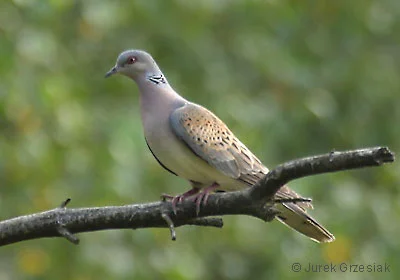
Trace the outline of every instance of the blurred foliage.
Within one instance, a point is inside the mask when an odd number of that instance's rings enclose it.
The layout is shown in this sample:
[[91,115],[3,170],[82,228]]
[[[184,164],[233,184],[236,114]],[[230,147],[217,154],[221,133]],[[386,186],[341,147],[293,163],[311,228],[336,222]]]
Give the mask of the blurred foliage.
[[[400,130],[397,126],[400,119],[400,4],[399,0],[363,1],[214,0],[134,1],[89,0],[81,1],[1,0],[0,8],[0,219],[51,209],[68,197],[72,198],[71,207],[118,205],[157,200],[161,192],[180,193],[189,188],[186,182],[162,170],[146,148],[138,111],[137,88],[128,78],[116,77],[105,81],[104,74],[114,63],[119,51],[130,48],[142,48],[152,53],[176,90],[189,99],[208,107],[223,119],[239,137],[270,167],[290,159],[331,151],[387,144],[395,152],[400,150]],[[290,185],[303,195],[315,199],[313,215],[335,234],[337,240],[331,244],[318,245],[276,222],[266,224],[248,217],[226,217],[224,229],[186,227],[178,229],[178,240],[171,243],[167,229],[110,231],[80,234],[81,244],[75,247],[63,239],[40,239],[0,248],[0,279],[225,279],[319,279],[323,277],[327,279],[398,279],[400,275],[397,265],[400,261],[400,216],[399,169],[396,163],[382,167],[313,177],[294,182]],[[330,263],[391,264],[391,273],[295,273],[290,269],[293,262],[320,264]]]

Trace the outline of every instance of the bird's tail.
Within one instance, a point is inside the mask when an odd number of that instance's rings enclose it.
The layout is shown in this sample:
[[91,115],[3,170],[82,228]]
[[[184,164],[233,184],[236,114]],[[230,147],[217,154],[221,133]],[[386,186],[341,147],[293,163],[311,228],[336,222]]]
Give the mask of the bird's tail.
[[307,236],[313,240],[320,243],[327,242],[331,242],[335,240],[335,237],[326,229],[321,225],[313,218],[309,215],[306,212],[303,208],[294,203],[284,203],[276,205],[280,212],[277,216],[277,219],[286,225],[303,234]]

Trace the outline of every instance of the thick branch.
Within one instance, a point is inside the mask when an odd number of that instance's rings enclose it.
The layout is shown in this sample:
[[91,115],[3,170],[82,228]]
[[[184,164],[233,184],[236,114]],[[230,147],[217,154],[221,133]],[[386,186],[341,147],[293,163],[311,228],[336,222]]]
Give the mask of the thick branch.
[[254,186],[252,190],[253,192],[252,196],[257,197],[266,197],[276,193],[280,187],[295,179],[317,174],[334,172],[368,167],[379,166],[385,163],[393,162],[395,159],[394,153],[390,151],[387,147],[373,147],[375,148],[370,148],[340,152],[333,151],[328,154],[320,155],[294,160],[283,164],[270,171],[267,175]]
[[175,235],[175,227],[186,225],[211,226],[222,227],[222,219],[202,217],[231,214],[236,215],[250,215],[268,221],[272,220],[277,213],[273,205],[274,201],[273,197],[280,187],[292,180],[303,177],[317,174],[373,166],[378,166],[384,163],[394,161],[394,154],[387,148],[377,147],[366,149],[343,152],[332,152],[328,154],[296,160],[283,164],[272,170],[261,180],[254,187],[235,192],[217,193],[210,196],[206,205],[201,207],[201,213],[197,217],[194,203],[189,199],[179,204],[177,214],[173,213],[171,202],[165,201],[134,205],[70,209],[66,208],[67,201],[60,207],[49,211],[15,218],[0,222],[0,245],[4,245],[30,239],[46,237],[64,237],[76,244],[80,241],[73,235],[76,233],[110,229],[162,227],[170,228],[173,239]]

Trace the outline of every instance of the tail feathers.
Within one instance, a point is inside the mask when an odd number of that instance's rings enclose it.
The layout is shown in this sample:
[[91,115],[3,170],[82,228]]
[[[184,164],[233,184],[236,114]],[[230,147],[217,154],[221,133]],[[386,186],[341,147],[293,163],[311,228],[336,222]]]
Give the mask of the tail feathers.
[[335,237],[326,229],[321,225],[313,218],[306,213],[302,208],[297,205],[293,203],[283,203],[276,206],[281,213],[277,214],[277,219],[286,225],[303,234],[307,236],[318,243],[331,242],[335,240]]

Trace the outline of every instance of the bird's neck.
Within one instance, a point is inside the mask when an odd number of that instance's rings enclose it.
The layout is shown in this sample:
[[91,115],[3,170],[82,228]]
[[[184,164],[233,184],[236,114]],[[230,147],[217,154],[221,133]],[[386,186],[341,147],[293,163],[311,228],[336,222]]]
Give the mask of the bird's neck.
[[148,73],[140,78],[136,80],[140,93],[141,112],[142,118],[143,123],[150,122],[154,121],[154,116],[158,116],[161,118],[167,118],[172,111],[184,105],[187,101],[176,92],[169,84],[162,72],[156,73]]
[[168,82],[167,80],[161,71],[157,68],[158,69],[154,69],[151,71],[145,72],[131,78],[136,82],[138,86],[141,91],[145,91],[150,88],[166,88],[170,87]]
[[148,101],[152,103],[159,102],[169,103],[170,102],[175,102],[176,100],[183,101],[187,101],[182,97],[171,87],[163,73],[157,68],[152,71],[147,72],[142,74],[142,76],[137,77],[135,80],[138,86],[142,100]]

